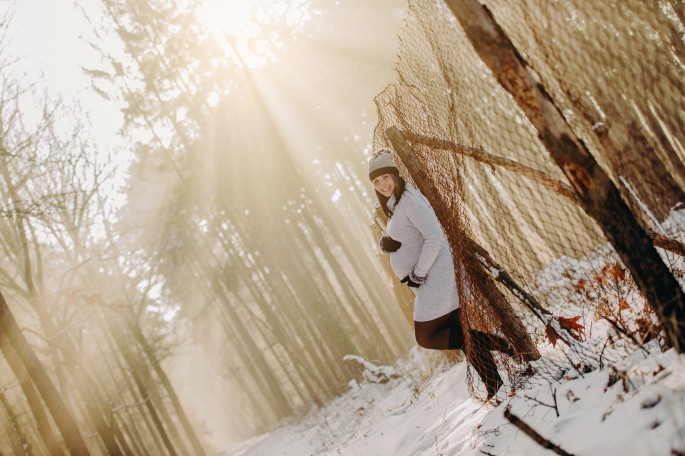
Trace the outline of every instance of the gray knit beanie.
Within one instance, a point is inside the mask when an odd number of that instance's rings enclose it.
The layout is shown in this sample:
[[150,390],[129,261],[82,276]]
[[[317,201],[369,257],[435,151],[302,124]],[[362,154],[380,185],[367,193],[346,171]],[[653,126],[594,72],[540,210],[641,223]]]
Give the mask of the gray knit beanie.
[[399,175],[399,171],[393,159],[393,153],[387,149],[380,149],[373,155],[369,161],[369,177],[372,182],[377,177],[384,174],[392,174]]

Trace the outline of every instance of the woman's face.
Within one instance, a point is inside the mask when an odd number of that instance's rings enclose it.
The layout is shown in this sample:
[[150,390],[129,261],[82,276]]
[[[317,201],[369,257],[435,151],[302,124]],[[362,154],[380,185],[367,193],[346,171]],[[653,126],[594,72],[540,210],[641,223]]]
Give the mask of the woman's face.
[[391,174],[384,174],[375,178],[372,182],[376,191],[386,197],[390,197],[395,190],[396,185],[394,180]]

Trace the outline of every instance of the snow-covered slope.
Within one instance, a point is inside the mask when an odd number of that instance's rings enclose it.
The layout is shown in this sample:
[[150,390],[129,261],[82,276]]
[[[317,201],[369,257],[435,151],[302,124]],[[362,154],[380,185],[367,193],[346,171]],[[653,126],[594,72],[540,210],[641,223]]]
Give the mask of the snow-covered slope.
[[[662,351],[660,337],[641,348],[624,335],[643,336],[655,325],[654,317],[611,248],[604,244],[585,259],[562,258],[543,269],[532,285],[532,290],[556,316],[582,316],[582,335],[578,351],[569,350],[559,343],[554,347],[539,331],[536,340],[543,359],[534,363],[537,374],[511,398],[501,391],[498,405],[482,403],[470,397],[466,383],[465,363],[451,364],[435,353],[416,348],[395,366],[376,366],[355,356],[346,357],[347,361],[357,362],[366,369],[363,383],[351,382],[349,391],[328,405],[265,435],[240,443],[224,453],[233,456],[263,456],[344,455],[375,456],[531,455],[562,454],[610,456],[685,456],[685,357],[672,350]],[[685,211],[675,211],[662,228],[665,233],[677,239],[684,239]],[[685,258],[661,251],[664,259],[685,287]],[[540,445],[504,416],[506,411],[535,431],[549,450]]]
[[519,392],[516,397],[504,399],[499,406],[481,404],[470,398],[466,386],[464,362],[451,366],[446,363],[435,365],[435,359],[418,349],[395,367],[402,375],[383,384],[372,383],[352,384],[349,392],[322,409],[312,411],[299,421],[285,425],[269,434],[243,442],[225,453],[236,456],[317,455],[407,455],[522,455],[553,454],[527,436],[505,418],[504,413],[507,408],[545,438],[568,453],[576,455],[685,455],[685,358],[672,350],[662,353],[656,344],[648,345],[649,353],[637,351],[620,365],[586,374],[572,373],[555,383],[542,382],[543,386]]

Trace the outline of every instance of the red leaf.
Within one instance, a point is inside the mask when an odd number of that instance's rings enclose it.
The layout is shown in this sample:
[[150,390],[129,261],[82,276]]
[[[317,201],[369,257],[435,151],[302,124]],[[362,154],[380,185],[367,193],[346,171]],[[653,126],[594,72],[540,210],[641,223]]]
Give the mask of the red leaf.
[[625,298],[621,298],[619,302],[619,304],[618,308],[619,312],[623,310],[629,310],[630,308]]
[[659,366],[657,370],[653,372],[653,376],[655,376],[659,374],[661,372],[665,370],[665,367],[659,364]]
[[555,332],[552,328],[551,325],[547,325],[545,329],[545,332],[546,336],[550,342],[553,346],[554,347],[556,347],[556,343],[558,339],[558,337]]
[[597,281],[600,285],[605,285],[607,281],[606,277],[601,273],[597,273],[595,277]]
[[582,316],[576,316],[571,318],[559,317],[558,318],[561,327],[569,332],[575,338],[579,341],[583,333],[584,326],[578,323],[578,321]]
[[608,268],[607,273],[610,277],[617,281],[623,281],[626,276],[626,271],[621,264],[617,262],[612,265]]

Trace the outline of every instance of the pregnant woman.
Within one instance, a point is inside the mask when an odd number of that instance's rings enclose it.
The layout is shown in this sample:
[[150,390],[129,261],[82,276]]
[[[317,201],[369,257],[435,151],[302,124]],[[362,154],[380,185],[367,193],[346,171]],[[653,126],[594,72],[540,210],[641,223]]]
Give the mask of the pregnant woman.
[[[460,322],[459,297],[450,246],[430,203],[413,185],[404,180],[394,162],[392,151],[381,149],[369,160],[369,175],[382,209],[388,218],[385,234],[379,239],[379,246],[382,252],[390,255],[390,260],[394,273],[415,292],[414,311],[415,340],[420,346],[428,349],[447,350],[464,348],[464,336]],[[495,335],[470,329],[470,338],[485,350],[478,350],[471,363],[486,387],[488,400],[496,395],[503,382],[498,372],[491,350],[496,350],[513,356],[513,349],[505,340]]]

